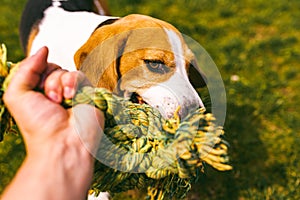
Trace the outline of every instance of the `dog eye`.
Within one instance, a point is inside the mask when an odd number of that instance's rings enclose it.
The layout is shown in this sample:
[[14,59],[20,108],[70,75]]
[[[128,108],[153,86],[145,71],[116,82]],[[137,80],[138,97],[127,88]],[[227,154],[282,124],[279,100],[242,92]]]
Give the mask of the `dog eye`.
[[166,66],[162,61],[156,60],[146,60],[144,61],[146,65],[149,70],[155,73],[164,74],[168,73],[170,71],[169,67]]

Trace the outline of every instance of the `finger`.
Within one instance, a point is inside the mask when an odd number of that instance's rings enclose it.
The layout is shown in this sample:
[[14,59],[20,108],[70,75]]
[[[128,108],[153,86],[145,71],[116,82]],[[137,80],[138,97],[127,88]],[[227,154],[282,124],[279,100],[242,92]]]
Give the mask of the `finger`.
[[64,70],[57,70],[53,72],[46,78],[44,85],[44,90],[47,97],[51,100],[56,103],[61,103],[63,99],[63,86],[61,81],[63,74],[68,73]]
[[48,63],[48,65],[45,72],[43,73],[40,83],[38,87],[40,88],[38,89],[44,89],[45,85],[45,81],[49,75],[53,72],[57,70],[62,69],[61,67],[53,63]]
[[22,91],[26,90],[25,91],[34,89],[39,83],[41,79],[42,74],[44,73],[47,68],[48,47],[43,47],[34,55],[26,59],[23,62],[22,61],[18,70],[14,76],[10,84],[11,89],[17,92],[21,90]]
[[63,87],[64,92],[64,98],[68,99],[73,98],[76,92],[79,88],[84,86],[91,85],[91,84],[84,74],[82,72],[78,71],[73,71],[75,72],[69,72],[62,75],[61,79]]

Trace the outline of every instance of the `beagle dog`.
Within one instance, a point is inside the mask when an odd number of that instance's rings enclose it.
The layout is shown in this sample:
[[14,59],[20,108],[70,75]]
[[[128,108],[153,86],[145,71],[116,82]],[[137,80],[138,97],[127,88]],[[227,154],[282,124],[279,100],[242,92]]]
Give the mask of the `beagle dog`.
[[169,23],[148,16],[133,14],[121,18],[109,16],[107,6],[104,0],[29,0],[23,12],[20,27],[20,39],[26,55],[30,56],[43,46],[47,46],[49,50],[48,62],[56,63],[66,70],[81,70],[86,74],[94,86],[107,88],[115,93],[138,103],[146,103],[158,109],[164,117],[172,117],[176,109],[180,106],[179,114],[182,118],[187,115],[190,108],[204,106],[195,89],[205,85],[204,75],[198,72],[196,60],[191,50],[189,49],[179,31]]
[[113,17],[109,15],[105,0],[28,0],[22,15],[20,27],[20,40],[26,56],[30,56],[43,46],[47,46],[49,50],[48,62],[54,63],[69,71],[80,70],[84,72],[94,86],[106,88],[118,95],[129,99],[136,103],[146,103],[158,109],[164,117],[169,118],[173,116],[175,111],[180,107],[179,114],[182,119],[188,114],[190,109],[204,106],[199,96],[194,88],[205,87],[205,78],[198,68],[195,56],[189,48],[178,30],[170,24],[164,21],[147,16],[134,14],[123,17]]

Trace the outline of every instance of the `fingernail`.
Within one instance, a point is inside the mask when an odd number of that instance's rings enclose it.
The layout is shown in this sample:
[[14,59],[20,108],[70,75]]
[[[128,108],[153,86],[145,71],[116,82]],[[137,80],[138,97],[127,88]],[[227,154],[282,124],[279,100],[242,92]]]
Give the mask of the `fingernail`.
[[48,49],[46,48],[48,47],[43,46],[45,47],[41,47],[34,55],[38,55],[42,53],[40,52],[42,52]]
[[56,92],[52,91],[51,90],[48,94],[49,99],[55,102],[60,103],[60,99]]
[[69,98],[73,98],[75,94],[75,90],[72,88],[67,86],[65,87],[64,88],[64,97],[68,99]]

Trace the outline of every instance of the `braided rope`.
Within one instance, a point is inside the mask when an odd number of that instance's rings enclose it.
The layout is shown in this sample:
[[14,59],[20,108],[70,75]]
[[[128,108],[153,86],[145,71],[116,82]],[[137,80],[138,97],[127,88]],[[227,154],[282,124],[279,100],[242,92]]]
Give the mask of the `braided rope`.
[[[80,89],[77,93],[74,99],[63,100],[63,107],[70,107],[80,104],[91,104],[104,112],[105,116],[105,127],[104,132],[106,137],[103,137],[97,155],[101,155],[106,164],[96,161],[93,182],[91,186],[91,191],[97,195],[101,191],[108,191],[112,193],[116,193],[129,190],[135,188],[148,188],[148,194],[147,199],[156,200],[170,199],[173,198],[180,199],[184,198],[191,187],[192,182],[199,176],[199,172],[203,172],[203,163],[206,163],[221,171],[230,170],[231,166],[227,164],[229,160],[227,153],[227,144],[222,138],[224,133],[222,127],[217,127],[214,123],[215,119],[211,113],[205,113],[205,109],[198,109],[193,111],[184,119],[180,122],[177,114],[171,119],[164,119],[159,112],[148,105],[144,104],[136,104],[126,99],[115,96],[110,92],[103,88],[95,88],[87,86]],[[0,114],[1,132],[0,139],[4,138],[2,133],[16,132],[16,127],[12,118],[3,104],[2,97],[9,81],[9,77],[12,76],[11,69],[15,65],[7,63],[6,58],[6,50],[3,45],[0,51],[0,79],[1,83],[0,104]]]

